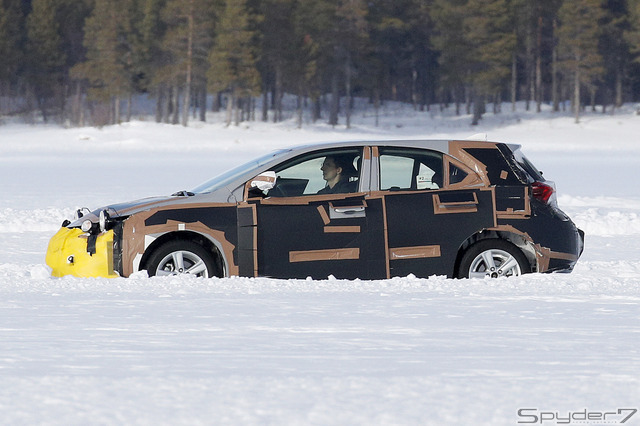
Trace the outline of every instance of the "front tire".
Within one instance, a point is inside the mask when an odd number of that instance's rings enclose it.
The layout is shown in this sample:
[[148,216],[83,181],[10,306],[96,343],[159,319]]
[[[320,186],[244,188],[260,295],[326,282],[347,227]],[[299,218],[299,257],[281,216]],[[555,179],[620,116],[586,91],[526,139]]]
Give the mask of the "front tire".
[[490,239],[486,240],[482,240],[471,246],[463,255],[460,266],[458,276],[460,278],[495,278],[517,276],[531,272],[531,267],[526,257],[520,249],[511,243],[507,241],[499,239]]
[[147,269],[149,276],[165,276],[185,274],[191,274],[199,277],[210,278],[216,276],[216,266],[214,258],[205,248],[198,244],[190,241],[178,240],[168,242],[162,245],[152,253],[147,264]]

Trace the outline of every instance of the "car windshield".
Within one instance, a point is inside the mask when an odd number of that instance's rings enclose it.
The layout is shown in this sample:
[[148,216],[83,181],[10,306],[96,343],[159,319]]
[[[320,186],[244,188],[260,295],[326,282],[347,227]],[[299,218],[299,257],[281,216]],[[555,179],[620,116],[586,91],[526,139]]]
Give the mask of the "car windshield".
[[269,162],[291,151],[289,149],[285,149],[274,152],[268,154],[241,165],[211,179],[203,183],[190,191],[195,194],[209,193],[226,186],[244,174],[248,173],[252,170],[256,169]]
[[514,153],[514,158],[520,167],[526,171],[531,178],[536,181],[545,181],[541,174],[538,170],[527,158],[522,152],[522,151],[518,149]]
[[521,151],[519,146],[515,145],[509,146],[505,144],[498,144],[497,146],[510,165],[515,174],[517,175],[519,180],[524,183],[531,183],[535,181],[544,181],[544,179],[538,170],[527,158]]

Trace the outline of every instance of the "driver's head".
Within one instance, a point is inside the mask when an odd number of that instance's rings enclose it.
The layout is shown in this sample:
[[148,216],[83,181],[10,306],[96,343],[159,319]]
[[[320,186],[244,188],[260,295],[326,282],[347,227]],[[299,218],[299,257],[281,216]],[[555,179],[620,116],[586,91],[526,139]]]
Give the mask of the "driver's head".
[[334,156],[327,156],[324,161],[321,167],[323,174],[323,179],[330,183],[339,181],[342,173],[343,169],[338,163],[339,163]]
[[323,178],[328,181],[337,177],[339,180],[348,178],[355,175],[355,170],[353,166],[353,160],[348,155],[334,155],[332,156],[327,156],[324,161],[321,168],[323,172]]

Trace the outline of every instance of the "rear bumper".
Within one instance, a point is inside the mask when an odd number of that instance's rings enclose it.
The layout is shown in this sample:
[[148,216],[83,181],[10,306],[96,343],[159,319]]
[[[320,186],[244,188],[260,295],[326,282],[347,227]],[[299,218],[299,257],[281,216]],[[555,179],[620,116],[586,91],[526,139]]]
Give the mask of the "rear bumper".
[[[46,263],[52,270],[52,276],[59,277],[70,275],[83,278],[92,277],[103,277],[112,278],[120,276],[114,271],[113,252],[114,233],[112,229],[101,233],[96,236],[90,236],[79,229],[62,227],[50,240],[46,255]],[[95,249],[92,248],[95,243]]]
[[548,249],[540,248],[537,250],[538,258],[538,271],[548,273],[554,272],[567,273],[571,272],[583,252],[584,246],[584,232],[576,227],[575,229],[575,243],[571,245],[574,249],[571,253],[553,251]]

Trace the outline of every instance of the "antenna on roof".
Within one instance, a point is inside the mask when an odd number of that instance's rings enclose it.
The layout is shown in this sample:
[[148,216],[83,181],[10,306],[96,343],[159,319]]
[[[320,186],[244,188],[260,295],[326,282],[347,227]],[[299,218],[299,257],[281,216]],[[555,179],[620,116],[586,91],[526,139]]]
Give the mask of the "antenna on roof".
[[483,141],[488,141],[488,137],[487,133],[478,133],[466,138],[466,140]]

